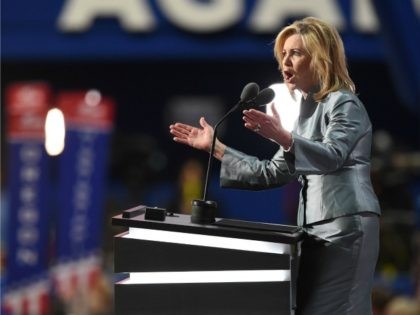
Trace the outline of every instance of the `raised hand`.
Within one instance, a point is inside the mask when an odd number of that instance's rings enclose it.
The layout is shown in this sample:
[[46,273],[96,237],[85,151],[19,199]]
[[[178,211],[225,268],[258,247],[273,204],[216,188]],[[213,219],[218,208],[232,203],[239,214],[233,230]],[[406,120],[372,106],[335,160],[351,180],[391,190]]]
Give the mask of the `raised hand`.
[[249,129],[268,139],[273,140],[284,147],[289,147],[292,141],[291,135],[288,131],[284,129],[281,123],[280,117],[273,103],[272,106],[273,117],[267,114],[257,110],[253,109],[243,111],[243,119],[245,122],[244,126]]
[[188,145],[194,148],[202,150],[209,152],[211,148],[213,134],[214,132],[213,128],[209,125],[202,116],[199,121],[201,128],[194,127],[186,124],[180,123],[176,123],[169,126],[170,130],[170,133],[174,136],[173,140],[176,142]]

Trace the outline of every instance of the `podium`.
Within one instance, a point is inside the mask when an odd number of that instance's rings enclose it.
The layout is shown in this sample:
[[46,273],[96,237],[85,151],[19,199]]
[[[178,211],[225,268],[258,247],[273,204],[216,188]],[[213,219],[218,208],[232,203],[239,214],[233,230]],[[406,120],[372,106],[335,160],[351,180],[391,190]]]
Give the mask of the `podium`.
[[192,223],[189,215],[171,213],[165,217],[164,221],[146,220],[144,213],[133,217],[124,216],[124,212],[112,218],[112,224],[127,227],[127,231],[114,237],[114,272],[126,277],[114,284],[115,304],[115,315],[151,314],[158,315],[168,314],[172,315],[205,314],[229,315],[294,314],[296,303],[296,281],[299,253],[303,234],[299,228],[292,226],[216,218],[215,224],[201,225]]

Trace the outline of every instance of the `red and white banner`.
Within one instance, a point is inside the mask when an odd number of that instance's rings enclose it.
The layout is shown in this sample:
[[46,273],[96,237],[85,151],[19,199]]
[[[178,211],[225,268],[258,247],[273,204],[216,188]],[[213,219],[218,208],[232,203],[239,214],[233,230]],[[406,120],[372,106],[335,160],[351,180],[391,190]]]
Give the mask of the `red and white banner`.
[[49,210],[49,175],[48,158],[44,148],[44,127],[46,115],[49,107],[51,92],[48,84],[41,82],[23,82],[10,85],[6,88],[5,99],[6,120],[7,178],[7,188],[6,192],[8,200],[7,206],[1,210],[6,212],[4,223],[2,222],[6,237],[4,244],[5,250],[5,280],[2,289],[2,309],[6,314],[19,315],[44,315],[49,314],[49,266],[50,262],[49,251],[49,242],[51,217]]
[[34,282],[27,286],[19,286],[19,288],[10,291],[4,295],[3,299],[2,314],[19,315],[43,315],[50,314],[50,288],[48,280],[40,280],[42,281]]

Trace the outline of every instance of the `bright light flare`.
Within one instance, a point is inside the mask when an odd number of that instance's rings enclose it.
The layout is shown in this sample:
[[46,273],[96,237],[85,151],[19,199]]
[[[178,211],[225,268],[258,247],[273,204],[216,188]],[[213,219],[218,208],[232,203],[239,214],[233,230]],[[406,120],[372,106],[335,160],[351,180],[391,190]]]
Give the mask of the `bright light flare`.
[[[280,116],[281,122],[284,128],[289,131],[293,131],[294,124],[299,114],[301,97],[301,93],[295,89],[293,92],[290,92],[286,84],[282,83],[270,85],[270,88],[274,90],[275,94],[275,97],[273,101],[275,107]],[[267,114],[272,115],[271,104],[266,106],[266,110]]]
[[48,111],[45,124],[45,148],[47,152],[50,156],[56,156],[62,153],[64,149],[65,143],[65,125],[64,116],[61,110],[56,108],[53,108]]
[[102,97],[101,92],[95,89],[92,89],[88,91],[85,96],[85,103],[89,106],[98,106],[101,101]]

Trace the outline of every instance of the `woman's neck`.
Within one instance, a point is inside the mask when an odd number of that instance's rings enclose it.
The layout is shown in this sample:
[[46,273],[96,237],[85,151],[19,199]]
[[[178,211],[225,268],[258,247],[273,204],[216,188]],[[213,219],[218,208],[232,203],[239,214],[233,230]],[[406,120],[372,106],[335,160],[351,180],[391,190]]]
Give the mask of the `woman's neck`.
[[305,100],[309,97],[308,96],[315,94],[318,90],[319,92],[319,85],[315,85],[307,89],[300,89],[300,91],[302,95],[302,96]]

